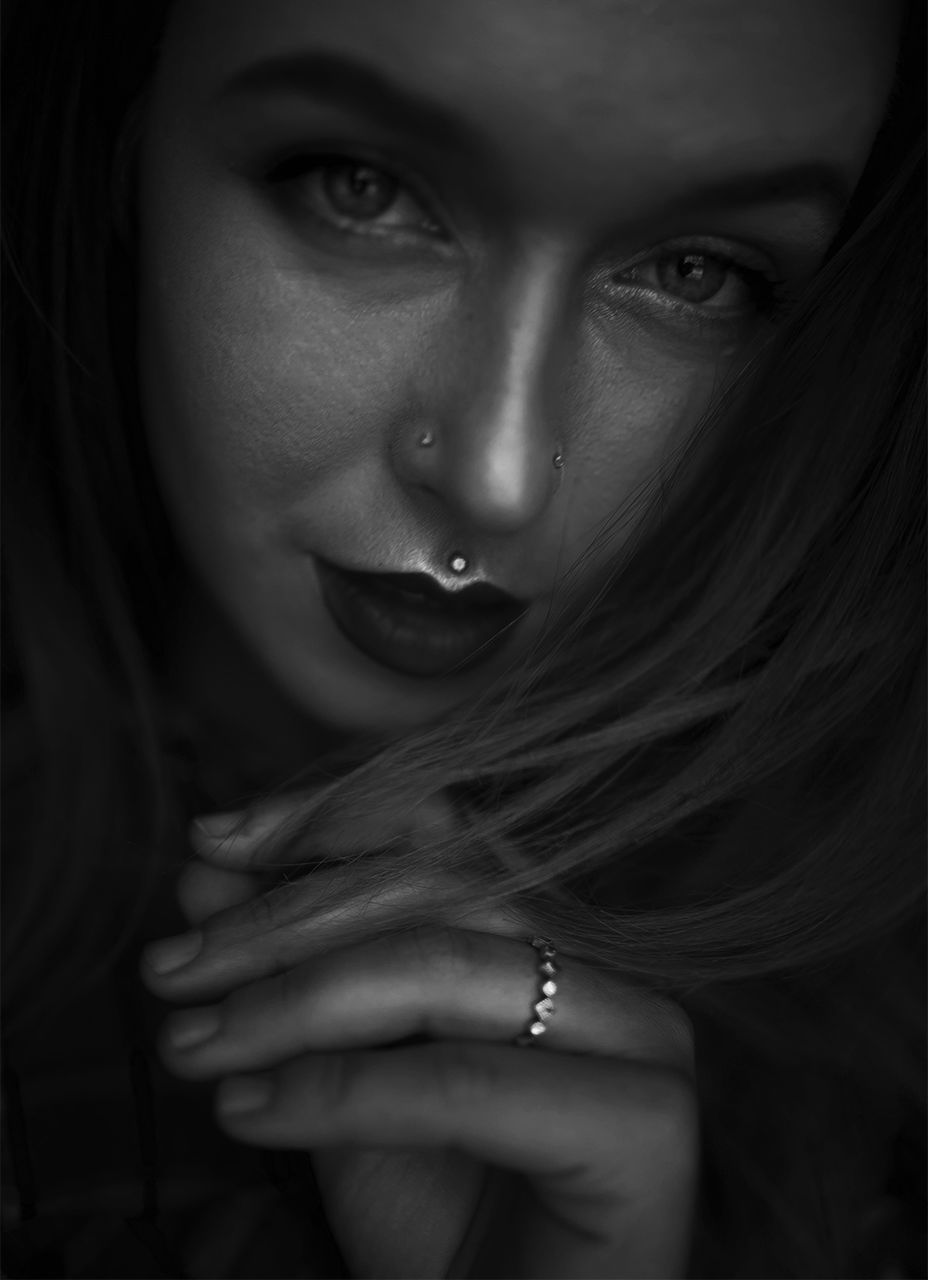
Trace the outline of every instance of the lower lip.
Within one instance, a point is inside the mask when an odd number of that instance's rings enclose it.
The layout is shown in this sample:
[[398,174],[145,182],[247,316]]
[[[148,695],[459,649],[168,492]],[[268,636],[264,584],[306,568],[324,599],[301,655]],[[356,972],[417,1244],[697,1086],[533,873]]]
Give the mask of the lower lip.
[[456,675],[487,661],[506,643],[520,614],[515,610],[500,609],[448,610],[438,602],[423,600],[421,604],[391,587],[378,585],[375,575],[348,574],[317,558],[315,563],[323,600],[336,624],[349,641],[367,657],[400,674],[421,678]]

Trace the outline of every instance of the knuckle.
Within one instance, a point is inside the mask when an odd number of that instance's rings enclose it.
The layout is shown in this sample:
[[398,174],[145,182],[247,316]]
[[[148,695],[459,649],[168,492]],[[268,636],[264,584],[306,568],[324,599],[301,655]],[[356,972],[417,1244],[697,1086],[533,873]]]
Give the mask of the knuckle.
[[273,901],[269,901],[266,895],[261,895],[210,918],[201,925],[204,941],[201,955],[203,959],[216,964],[220,963],[236,974],[258,976],[285,970],[291,962],[291,949],[288,945],[287,931],[281,928],[278,912]]
[[301,1007],[306,1004],[308,998],[306,975],[299,967],[284,967],[278,974],[260,984],[264,989],[263,993],[273,1013],[283,1019],[291,1019]]
[[276,916],[275,903],[272,898],[271,894],[260,894],[245,904],[245,924],[260,932],[276,923]]
[[269,1027],[278,1026],[288,1027],[292,1025],[300,1005],[301,994],[298,990],[292,971],[284,968],[280,973],[254,979],[228,993],[223,1002],[224,1022],[228,1029],[253,1036],[257,1031],[263,1034]]
[[276,919],[258,947],[253,948],[254,963],[263,971],[281,976],[289,972],[295,980],[298,968],[297,963],[303,954],[302,937],[290,927],[280,927]]
[[285,882],[271,887],[245,904],[245,914],[238,923],[239,931],[247,936],[276,941],[280,945],[286,945],[285,941],[295,940],[306,927],[305,918],[301,919],[302,899],[291,883]]

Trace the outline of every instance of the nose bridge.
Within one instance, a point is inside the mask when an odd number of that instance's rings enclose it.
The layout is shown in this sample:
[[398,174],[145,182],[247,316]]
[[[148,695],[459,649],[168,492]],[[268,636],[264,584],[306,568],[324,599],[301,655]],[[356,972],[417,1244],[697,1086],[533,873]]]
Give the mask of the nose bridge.
[[568,320],[568,283],[565,268],[553,255],[537,255],[512,264],[481,284],[469,301],[467,326],[455,326],[459,343],[451,405],[446,406],[442,428],[448,435],[445,480],[450,496],[478,526],[491,532],[510,532],[531,523],[542,513],[552,496],[556,474],[552,460],[557,448],[563,402],[560,384],[565,374]]

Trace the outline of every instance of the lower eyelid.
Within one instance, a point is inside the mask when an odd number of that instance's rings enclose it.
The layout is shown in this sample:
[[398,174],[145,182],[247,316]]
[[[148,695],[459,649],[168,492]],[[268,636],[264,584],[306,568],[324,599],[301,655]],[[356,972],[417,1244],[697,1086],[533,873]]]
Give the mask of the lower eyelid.
[[[700,245],[683,245],[678,249],[671,245],[670,254],[701,253],[721,264],[742,281],[750,296],[751,301],[745,310],[753,309],[760,314],[777,314],[788,300],[785,295],[789,284],[770,264],[765,267],[755,262],[748,263],[720,250],[712,251]],[[712,308],[710,304],[689,303],[642,281],[645,288],[651,288],[655,293],[679,302],[684,306],[696,309],[702,314],[711,314],[714,310],[724,314],[719,308]],[[654,261],[654,256],[632,263],[628,270],[633,271]]]
[[607,297],[606,305],[612,311],[615,322],[619,323],[623,315],[653,334],[662,332],[675,334],[684,341],[710,343],[714,345],[723,342],[738,344],[770,317],[762,307],[746,307],[738,309],[712,309],[688,303],[644,286],[637,286],[633,283],[624,291],[621,299]]
[[[722,317],[744,315],[753,310],[763,310],[761,303],[749,304],[741,308],[711,306],[711,299],[705,303],[692,302],[661,289],[657,286],[641,280],[612,277],[612,289],[633,290],[640,298],[653,299],[659,305],[686,314],[696,313],[711,319]],[[756,291],[745,281],[745,286],[752,298]]]

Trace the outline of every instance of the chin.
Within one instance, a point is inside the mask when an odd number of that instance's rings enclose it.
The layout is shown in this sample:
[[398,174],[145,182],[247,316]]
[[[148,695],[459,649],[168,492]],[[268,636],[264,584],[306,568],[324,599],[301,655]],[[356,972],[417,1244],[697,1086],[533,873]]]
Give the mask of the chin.
[[298,638],[281,628],[270,634],[252,634],[246,636],[279,687],[303,714],[327,729],[352,737],[391,738],[435,722],[466,700],[471,700],[491,683],[492,674],[489,667],[457,676],[416,678],[393,671],[360,652],[338,630],[319,601],[308,628],[300,628]]
[[[451,711],[467,697],[466,692],[449,688],[450,681],[414,681],[378,668],[360,654],[358,659],[339,663],[320,661],[302,664],[300,668],[275,664],[271,670],[279,684],[303,713],[326,728],[351,737],[391,738],[433,723]],[[359,672],[357,666],[373,669]]]

